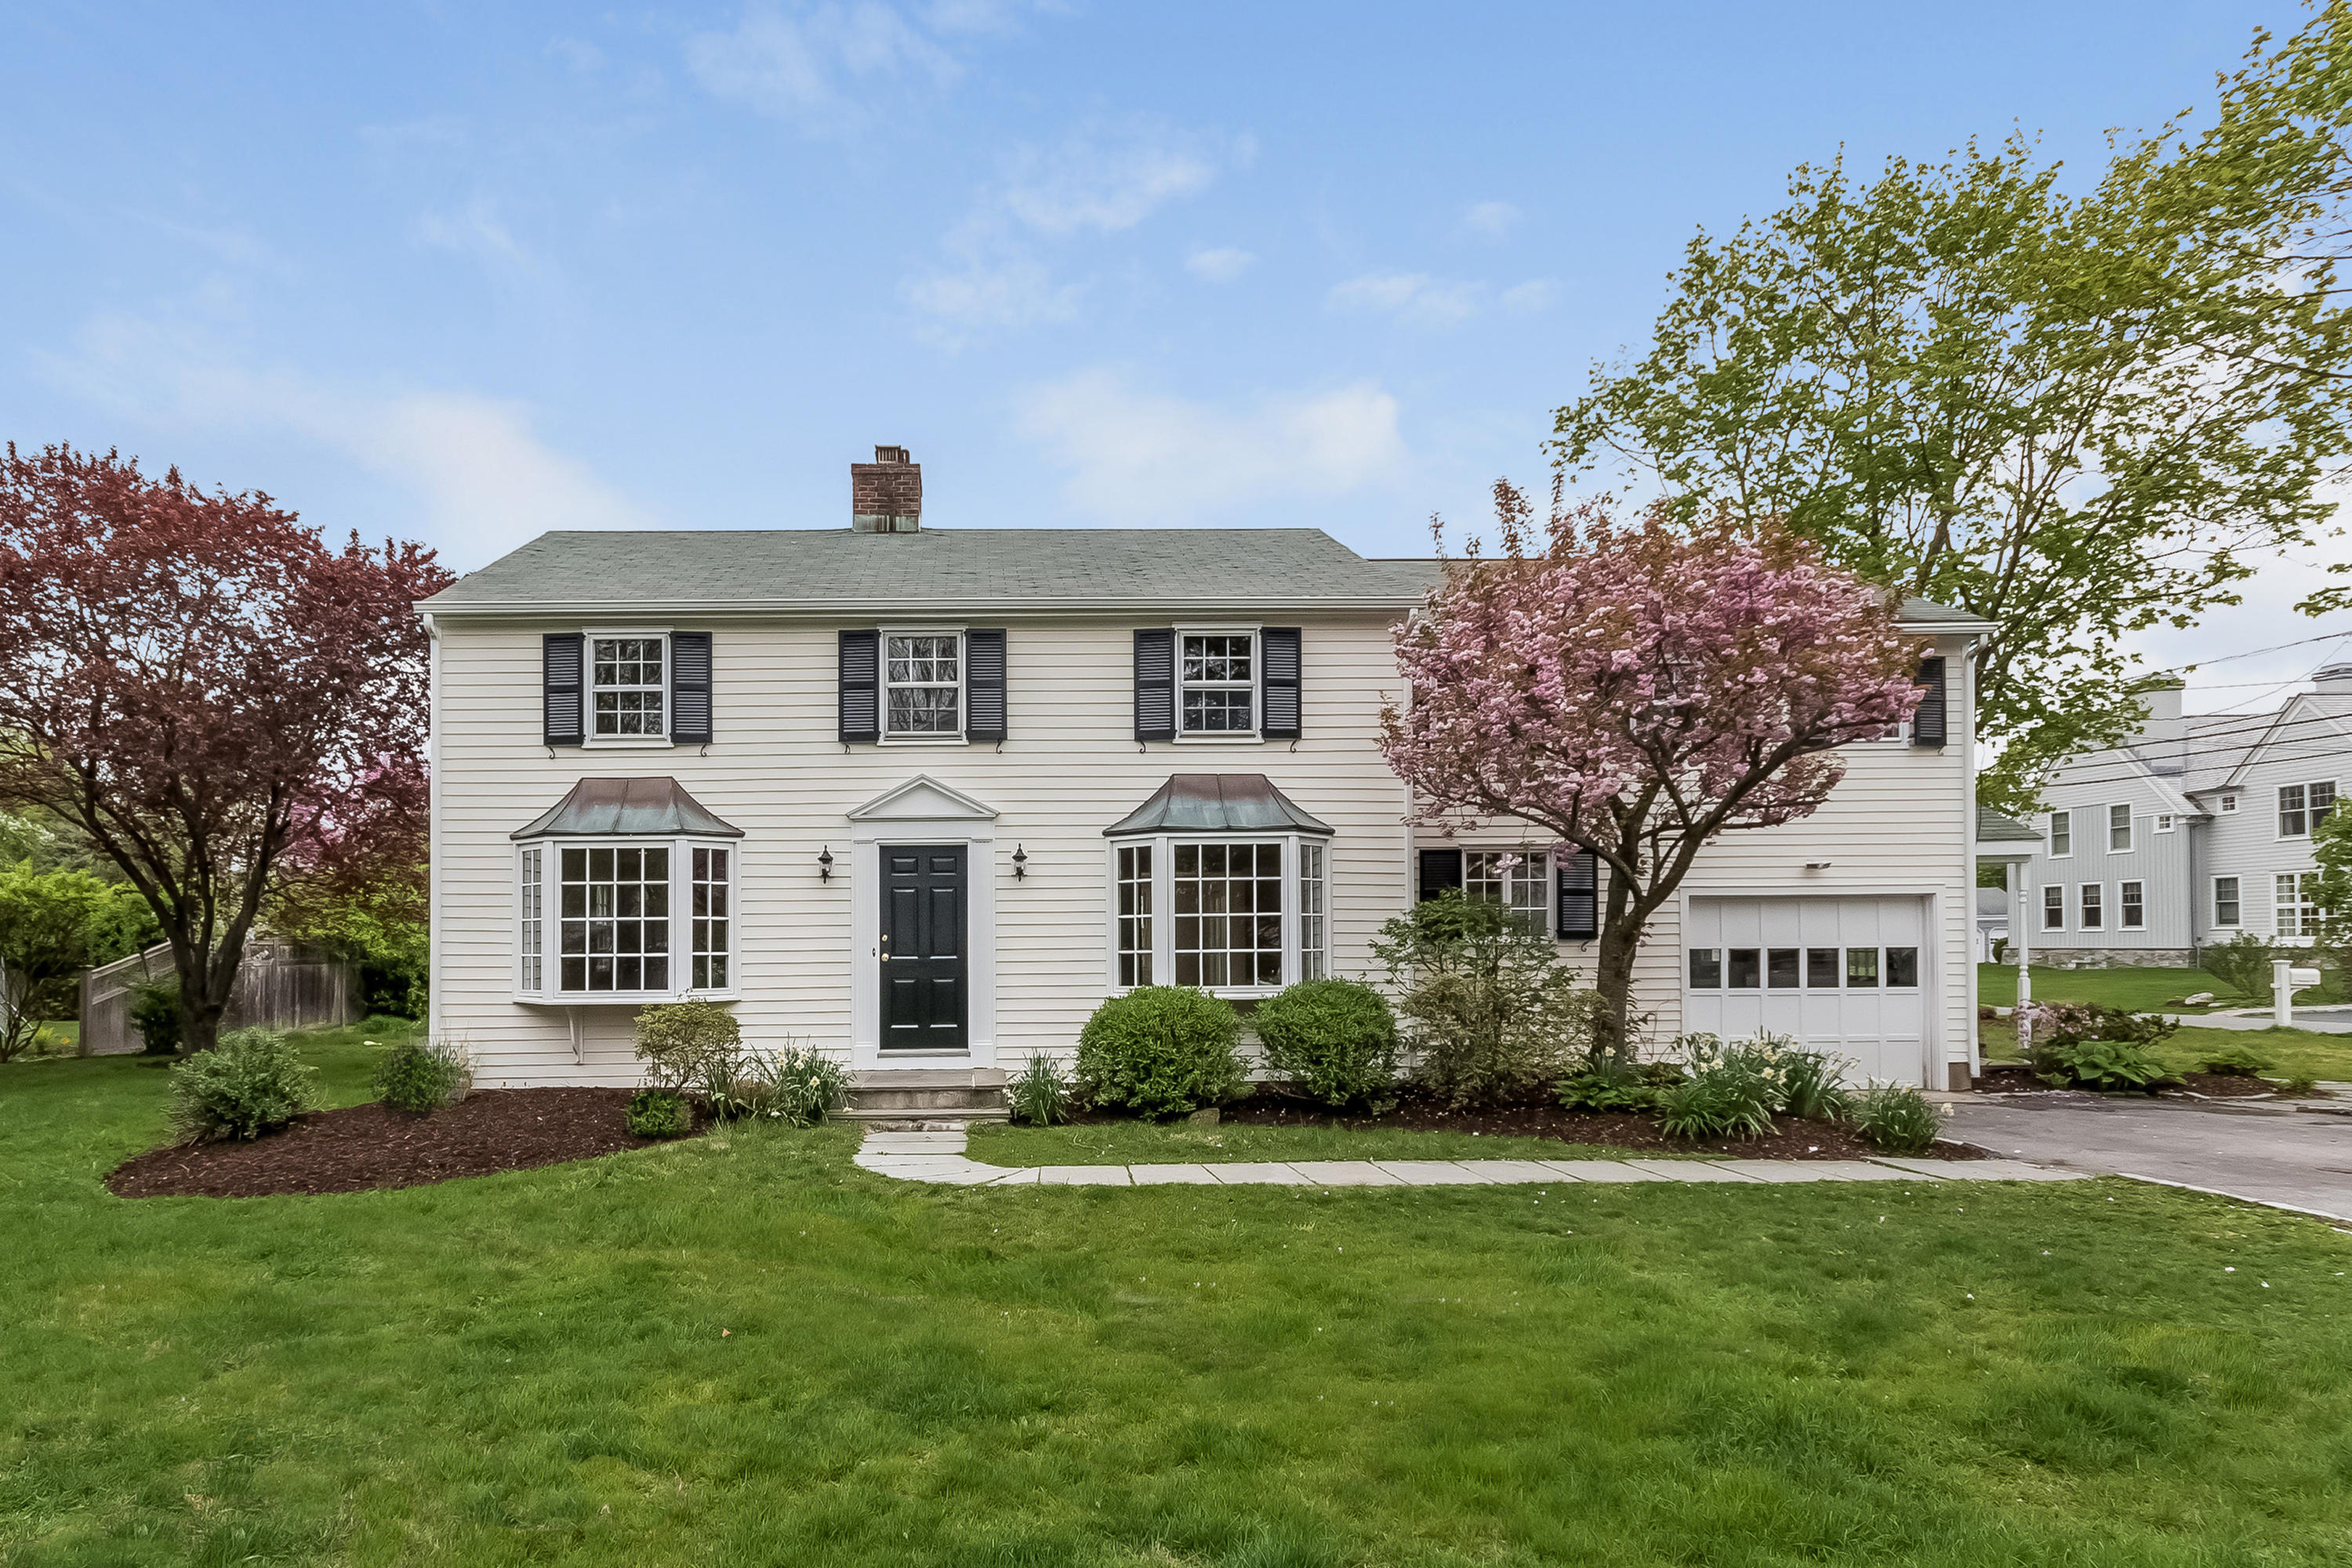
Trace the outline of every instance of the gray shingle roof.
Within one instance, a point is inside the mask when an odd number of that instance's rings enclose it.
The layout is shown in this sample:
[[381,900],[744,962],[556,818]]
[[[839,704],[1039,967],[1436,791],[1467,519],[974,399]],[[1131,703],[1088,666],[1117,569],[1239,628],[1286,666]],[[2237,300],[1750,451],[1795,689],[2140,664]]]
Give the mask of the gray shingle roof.
[[1995,810],[1979,805],[1976,809],[1976,839],[1979,842],[2007,841],[2039,842],[2042,836],[2037,829]]
[[1390,563],[1368,562],[1318,529],[931,530],[900,535],[840,530],[557,531],[544,534],[423,603],[433,614],[587,607],[638,612],[746,609],[1110,607],[1139,605],[1408,606],[1425,590],[1418,578]]

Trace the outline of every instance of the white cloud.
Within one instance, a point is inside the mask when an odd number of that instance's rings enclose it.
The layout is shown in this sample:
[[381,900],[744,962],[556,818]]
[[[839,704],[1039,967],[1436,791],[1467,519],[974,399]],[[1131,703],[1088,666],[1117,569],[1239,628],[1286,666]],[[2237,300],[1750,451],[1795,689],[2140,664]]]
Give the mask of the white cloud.
[[1188,257],[1184,265],[1193,275],[1206,281],[1222,284],[1237,280],[1257,259],[1253,253],[1238,247],[1223,247],[1214,248],[1196,247]]
[[1507,236],[1521,222],[1524,214],[1510,203],[1500,201],[1486,201],[1472,205],[1465,213],[1462,226],[1468,231],[1490,239],[1499,239]]
[[1268,395],[1234,409],[1140,389],[1118,372],[1097,368],[1030,390],[1020,399],[1020,428],[1069,474],[1064,494],[1074,510],[1103,521],[1131,524],[1173,524],[1238,509],[1261,517],[1270,502],[1340,496],[1394,473],[1407,459],[1398,427],[1399,403],[1375,383],[1360,382],[1322,392]]
[[1105,234],[1132,228],[1165,203],[1198,193],[1216,179],[1220,154],[1204,140],[1152,121],[1139,120],[1118,127],[1097,126],[1079,131],[1050,149],[1023,148],[1013,156],[1010,176],[999,199],[1011,216],[1038,233],[1058,237],[1088,228]]
[[[909,281],[905,286],[905,296],[914,308],[950,328],[963,331],[992,328],[1013,328],[1072,319],[1080,291],[1076,286],[1057,283],[1048,268],[1034,258],[990,236],[951,237],[947,247],[958,265]],[[952,343],[961,341],[958,331],[950,331],[942,340]]]
[[1555,301],[1558,290],[1554,281],[1546,278],[1528,280],[1506,289],[1500,295],[1500,303],[1507,310],[1517,312],[1531,313],[1547,309]]
[[184,431],[282,434],[340,456],[415,496],[420,507],[415,535],[441,547],[452,566],[468,570],[551,528],[589,529],[646,525],[646,514],[596,477],[586,464],[547,447],[533,431],[529,408],[519,403],[461,391],[363,392],[326,383],[289,367],[251,367],[204,333],[172,331],[136,318],[108,318],[85,331],[76,356],[44,356],[53,380],[118,416]]
[[772,3],[748,5],[733,31],[696,33],[686,40],[685,54],[690,73],[715,97],[740,102],[816,135],[836,134],[864,125],[871,115],[870,90],[883,83],[926,81],[939,87],[954,79],[962,68],[950,55],[879,0],[828,1],[799,15],[788,16]]
[[1446,283],[1420,273],[1369,274],[1336,284],[1327,298],[1333,309],[1386,313],[1418,325],[1444,327],[1457,324],[1476,312],[1486,286],[1478,283]]

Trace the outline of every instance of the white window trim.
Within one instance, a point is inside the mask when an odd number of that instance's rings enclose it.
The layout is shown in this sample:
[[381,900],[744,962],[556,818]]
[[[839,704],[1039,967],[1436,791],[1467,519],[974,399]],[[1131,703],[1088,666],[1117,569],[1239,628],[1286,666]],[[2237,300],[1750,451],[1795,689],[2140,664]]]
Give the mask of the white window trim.
[[[2064,932],[2067,929],[2066,921],[2067,912],[2066,886],[2061,882],[2044,885],[2040,909],[2039,918],[2042,923],[2037,927],[2038,931]],[[2048,892],[2054,889],[2060,893],[2057,909],[2061,919],[2054,924],[2048,922],[2049,903]]]
[[[877,627],[877,689],[879,744],[892,746],[965,746],[969,721],[968,626],[933,626]],[[889,727],[889,640],[894,637],[949,637],[956,638],[958,676],[957,689],[959,729],[953,733],[893,733]]]
[[[1465,897],[1469,879],[1467,858],[1472,853],[1510,854],[1517,857],[1523,864],[1537,868],[1536,878],[1542,901],[1538,910],[1513,911],[1538,915],[1548,936],[1556,932],[1553,905],[1556,894],[1558,876],[1550,849],[1535,847],[1524,844],[1509,846],[1465,844],[1461,847],[1464,857],[1464,889]],[[1508,910],[1507,881],[1505,906]]]
[[1209,994],[1226,999],[1265,998],[1298,981],[1302,963],[1299,942],[1299,847],[1307,839],[1324,844],[1325,930],[1324,957],[1326,976],[1334,973],[1332,894],[1334,862],[1329,837],[1292,833],[1217,833],[1176,831],[1129,834],[1106,840],[1105,979],[1108,995],[1123,995],[1136,988],[1121,984],[1118,978],[1118,848],[1149,845],[1152,849],[1152,968],[1155,985],[1173,986],[1175,982],[1174,847],[1191,845],[1279,843],[1282,847],[1282,983],[1275,985],[1202,987]]
[[2218,809],[2221,814],[2235,814],[2239,808],[2238,805],[2239,797],[2234,792],[2218,797]]
[[2062,810],[2054,810],[2050,814],[2053,819],[2062,815],[2068,820],[2067,847],[2063,850],[2056,849],[2054,833],[2045,829],[2045,838],[2050,845],[2048,859],[2069,859],[2074,857],[2074,808],[2065,808]]
[[[2209,921],[2212,930],[2242,930],[2244,909],[2243,878],[2240,876],[2225,877],[2215,876],[2209,879]],[[2218,884],[2224,879],[2237,884],[2237,893],[2232,901],[2237,905],[2238,914],[2236,919],[2225,921],[2219,918]]]
[[[2147,929],[2147,912],[2146,884],[2143,879],[2132,879],[2119,881],[2116,886],[2117,897],[2116,903],[2117,931],[2143,931]],[[2126,889],[2137,889],[2140,896],[2136,904],[2124,895]],[[2139,918],[2136,922],[2127,917],[2136,909]]]
[[[581,693],[583,745],[597,749],[674,749],[676,743],[670,737],[675,717],[675,666],[671,640],[672,627],[583,628],[583,659]],[[597,640],[616,638],[660,639],[663,649],[663,732],[657,736],[598,736],[595,732],[594,646]]]
[[2176,830],[2179,820],[2178,815],[2170,813],[2158,813],[2154,816],[2152,831],[2157,834],[2169,834]]
[[[1174,626],[1173,669],[1174,743],[1195,745],[1264,745],[1264,676],[1262,625],[1196,625]],[[1247,731],[1188,731],[1183,725],[1183,647],[1186,637],[1245,636],[1251,637],[1252,700],[1253,728]]]
[[[743,857],[741,840],[701,836],[598,836],[550,835],[517,842],[511,867],[510,925],[512,1000],[520,1003],[568,1006],[641,1005],[690,999],[737,1001],[741,995]],[[677,984],[666,991],[576,992],[561,989],[561,852],[563,848],[665,847],[670,851],[670,948],[667,955]],[[730,849],[730,986],[698,990],[684,983],[692,975],[692,850],[698,847]],[[534,992],[521,986],[522,851],[544,849],[541,865],[542,986]]]
[[[2316,825],[2316,816],[2310,805],[2310,792],[2316,787],[2325,786],[2330,793],[2329,811],[2333,810],[2336,800],[2339,798],[2336,779],[2330,778],[2293,782],[2285,785],[2273,786],[2273,818],[2274,842],[2307,842],[2311,837],[2313,829]],[[2303,813],[2305,826],[2301,833],[2290,834],[2279,830],[2278,820],[2280,813],[2275,805],[2278,791],[2292,787],[2301,787],[2305,792]]]
[[2107,842],[2106,853],[2112,854],[2135,852],[2137,846],[2137,817],[2128,805],[2124,805],[2126,842],[2119,847],[2114,844],[2113,813],[2116,806],[2111,805],[2105,809],[2105,821],[2102,825]]
[[[2084,882],[2076,885],[2075,918],[2077,930],[2083,931],[2103,931],[2111,929],[2105,918],[2108,905],[2105,896],[2105,885],[2102,882]],[[2084,919],[2085,901],[2082,897],[2083,892],[2097,889],[2096,906],[2100,913],[2099,922],[2095,925]]]
[[[2303,897],[2304,879],[2317,877],[2317,871],[2308,868],[2298,868],[2291,871],[2272,873],[2272,936],[2274,941],[2310,943],[2316,940],[2316,932],[2305,929],[2302,911],[2307,907],[2316,912],[2320,908],[2316,903],[2308,903]],[[2294,878],[2295,893],[2294,907],[2296,912],[2296,931],[2291,934],[2281,929],[2281,909],[2277,883],[2283,878]]]

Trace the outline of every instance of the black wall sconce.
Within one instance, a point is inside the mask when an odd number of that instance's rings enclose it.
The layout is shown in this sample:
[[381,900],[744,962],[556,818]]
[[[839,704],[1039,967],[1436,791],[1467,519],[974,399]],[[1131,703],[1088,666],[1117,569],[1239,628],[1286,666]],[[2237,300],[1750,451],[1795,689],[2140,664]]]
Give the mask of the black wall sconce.
[[829,883],[834,861],[828,846],[821,849],[817,861],[820,870],[821,882]]
[[1016,845],[1016,849],[1012,858],[1013,872],[1016,879],[1025,879],[1027,858],[1024,846]]

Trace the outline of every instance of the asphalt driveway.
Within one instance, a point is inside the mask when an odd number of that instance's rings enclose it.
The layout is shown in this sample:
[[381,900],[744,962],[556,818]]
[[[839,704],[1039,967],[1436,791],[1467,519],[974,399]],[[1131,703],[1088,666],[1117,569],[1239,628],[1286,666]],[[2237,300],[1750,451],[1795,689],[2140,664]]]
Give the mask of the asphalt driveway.
[[2194,1102],[2112,1098],[2071,1092],[2001,1097],[1958,1097],[1951,1103],[1950,1133],[1995,1152],[2105,1173],[2134,1175],[2213,1191],[2250,1201],[2294,1208],[2352,1223],[2352,1116],[2244,1108],[2222,1110]]

